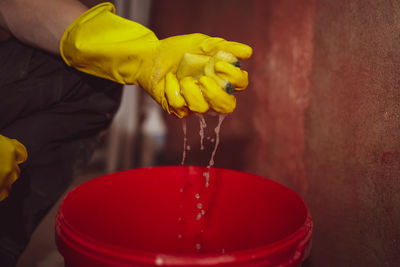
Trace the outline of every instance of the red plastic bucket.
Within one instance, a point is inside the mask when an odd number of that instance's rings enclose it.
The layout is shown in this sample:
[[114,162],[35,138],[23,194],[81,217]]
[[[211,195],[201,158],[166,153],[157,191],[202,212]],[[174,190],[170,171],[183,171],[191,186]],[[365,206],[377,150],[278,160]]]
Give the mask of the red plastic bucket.
[[145,266],[299,266],[307,255],[311,245],[312,221],[308,210],[302,199],[291,190],[271,180],[247,173],[227,169],[211,168],[209,172],[209,183],[206,187],[208,169],[203,167],[183,166],[172,166],[137,169],[111,174],[94,179],[79,186],[67,195],[60,206],[56,220],[56,243],[67,267]]

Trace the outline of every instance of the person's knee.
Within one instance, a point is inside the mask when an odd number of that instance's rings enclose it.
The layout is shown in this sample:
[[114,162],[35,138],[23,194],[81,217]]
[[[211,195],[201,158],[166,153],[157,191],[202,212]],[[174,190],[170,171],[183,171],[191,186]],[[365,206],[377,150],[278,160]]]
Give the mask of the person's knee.
[[5,250],[0,247],[0,266],[3,267],[15,267],[17,263],[17,256],[10,252]]

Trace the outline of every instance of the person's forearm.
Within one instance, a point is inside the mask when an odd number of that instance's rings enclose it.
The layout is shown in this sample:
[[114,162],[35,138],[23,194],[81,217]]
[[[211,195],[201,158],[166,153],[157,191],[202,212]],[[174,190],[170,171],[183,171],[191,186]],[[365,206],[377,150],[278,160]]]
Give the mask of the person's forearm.
[[8,31],[21,41],[53,53],[59,54],[59,42],[66,28],[80,15],[88,9],[77,0],[0,0],[0,26]]

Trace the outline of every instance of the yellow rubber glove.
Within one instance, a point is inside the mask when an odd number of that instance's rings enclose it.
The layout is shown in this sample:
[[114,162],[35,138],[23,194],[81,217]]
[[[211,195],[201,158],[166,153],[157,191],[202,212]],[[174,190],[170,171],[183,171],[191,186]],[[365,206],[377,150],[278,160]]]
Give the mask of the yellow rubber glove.
[[12,184],[16,181],[20,174],[20,170],[18,165],[26,161],[27,157],[27,152],[25,147],[21,143],[14,139],[10,139],[4,136],[0,135],[0,201],[4,200],[10,194],[11,190]]
[[124,84],[133,84],[141,86],[167,111],[181,118],[188,115],[190,111],[205,113],[211,108],[220,113],[229,113],[233,111],[236,105],[236,99],[232,94],[233,90],[244,90],[248,84],[248,74],[240,69],[238,60],[250,58],[252,50],[249,46],[239,43],[227,41],[221,38],[215,38],[200,34],[183,35],[159,40],[152,31],[139,24],[115,15],[115,7],[109,3],[103,3],[92,8],[83,14],[72,23],[64,33],[60,42],[60,53],[67,64],[81,71]]

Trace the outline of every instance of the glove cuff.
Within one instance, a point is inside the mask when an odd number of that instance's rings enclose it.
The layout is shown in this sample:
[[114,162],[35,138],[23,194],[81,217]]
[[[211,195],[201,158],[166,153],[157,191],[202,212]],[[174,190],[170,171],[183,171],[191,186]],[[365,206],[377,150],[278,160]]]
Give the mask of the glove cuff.
[[70,57],[63,51],[69,51],[69,49],[63,47],[68,47],[69,45],[68,39],[71,39],[70,34],[73,30],[71,29],[73,29],[79,25],[84,23],[88,20],[96,16],[102,12],[110,12],[114,14],[116,13],[115,7],[112,3],[106,2],[97,5],[91,8],[82,14],[69,25],[60,39],[59,48],[61,56],[65,62],[68,66],[72,66],[73,65],[70,60]]
[[81,71],[92,75],[111,80],[124,84],[138,84],[138,78],[141,74],[142,70],[150,67],[153,63],[151,59],[158,50],[159,41],[153,32],[139,23],[123,18],[115,14],[115,7],[110,3],[102,3],[88,10],[79,17],[67,28],[62,37],[60,43],[60,53],[63,59],[67,64]]

